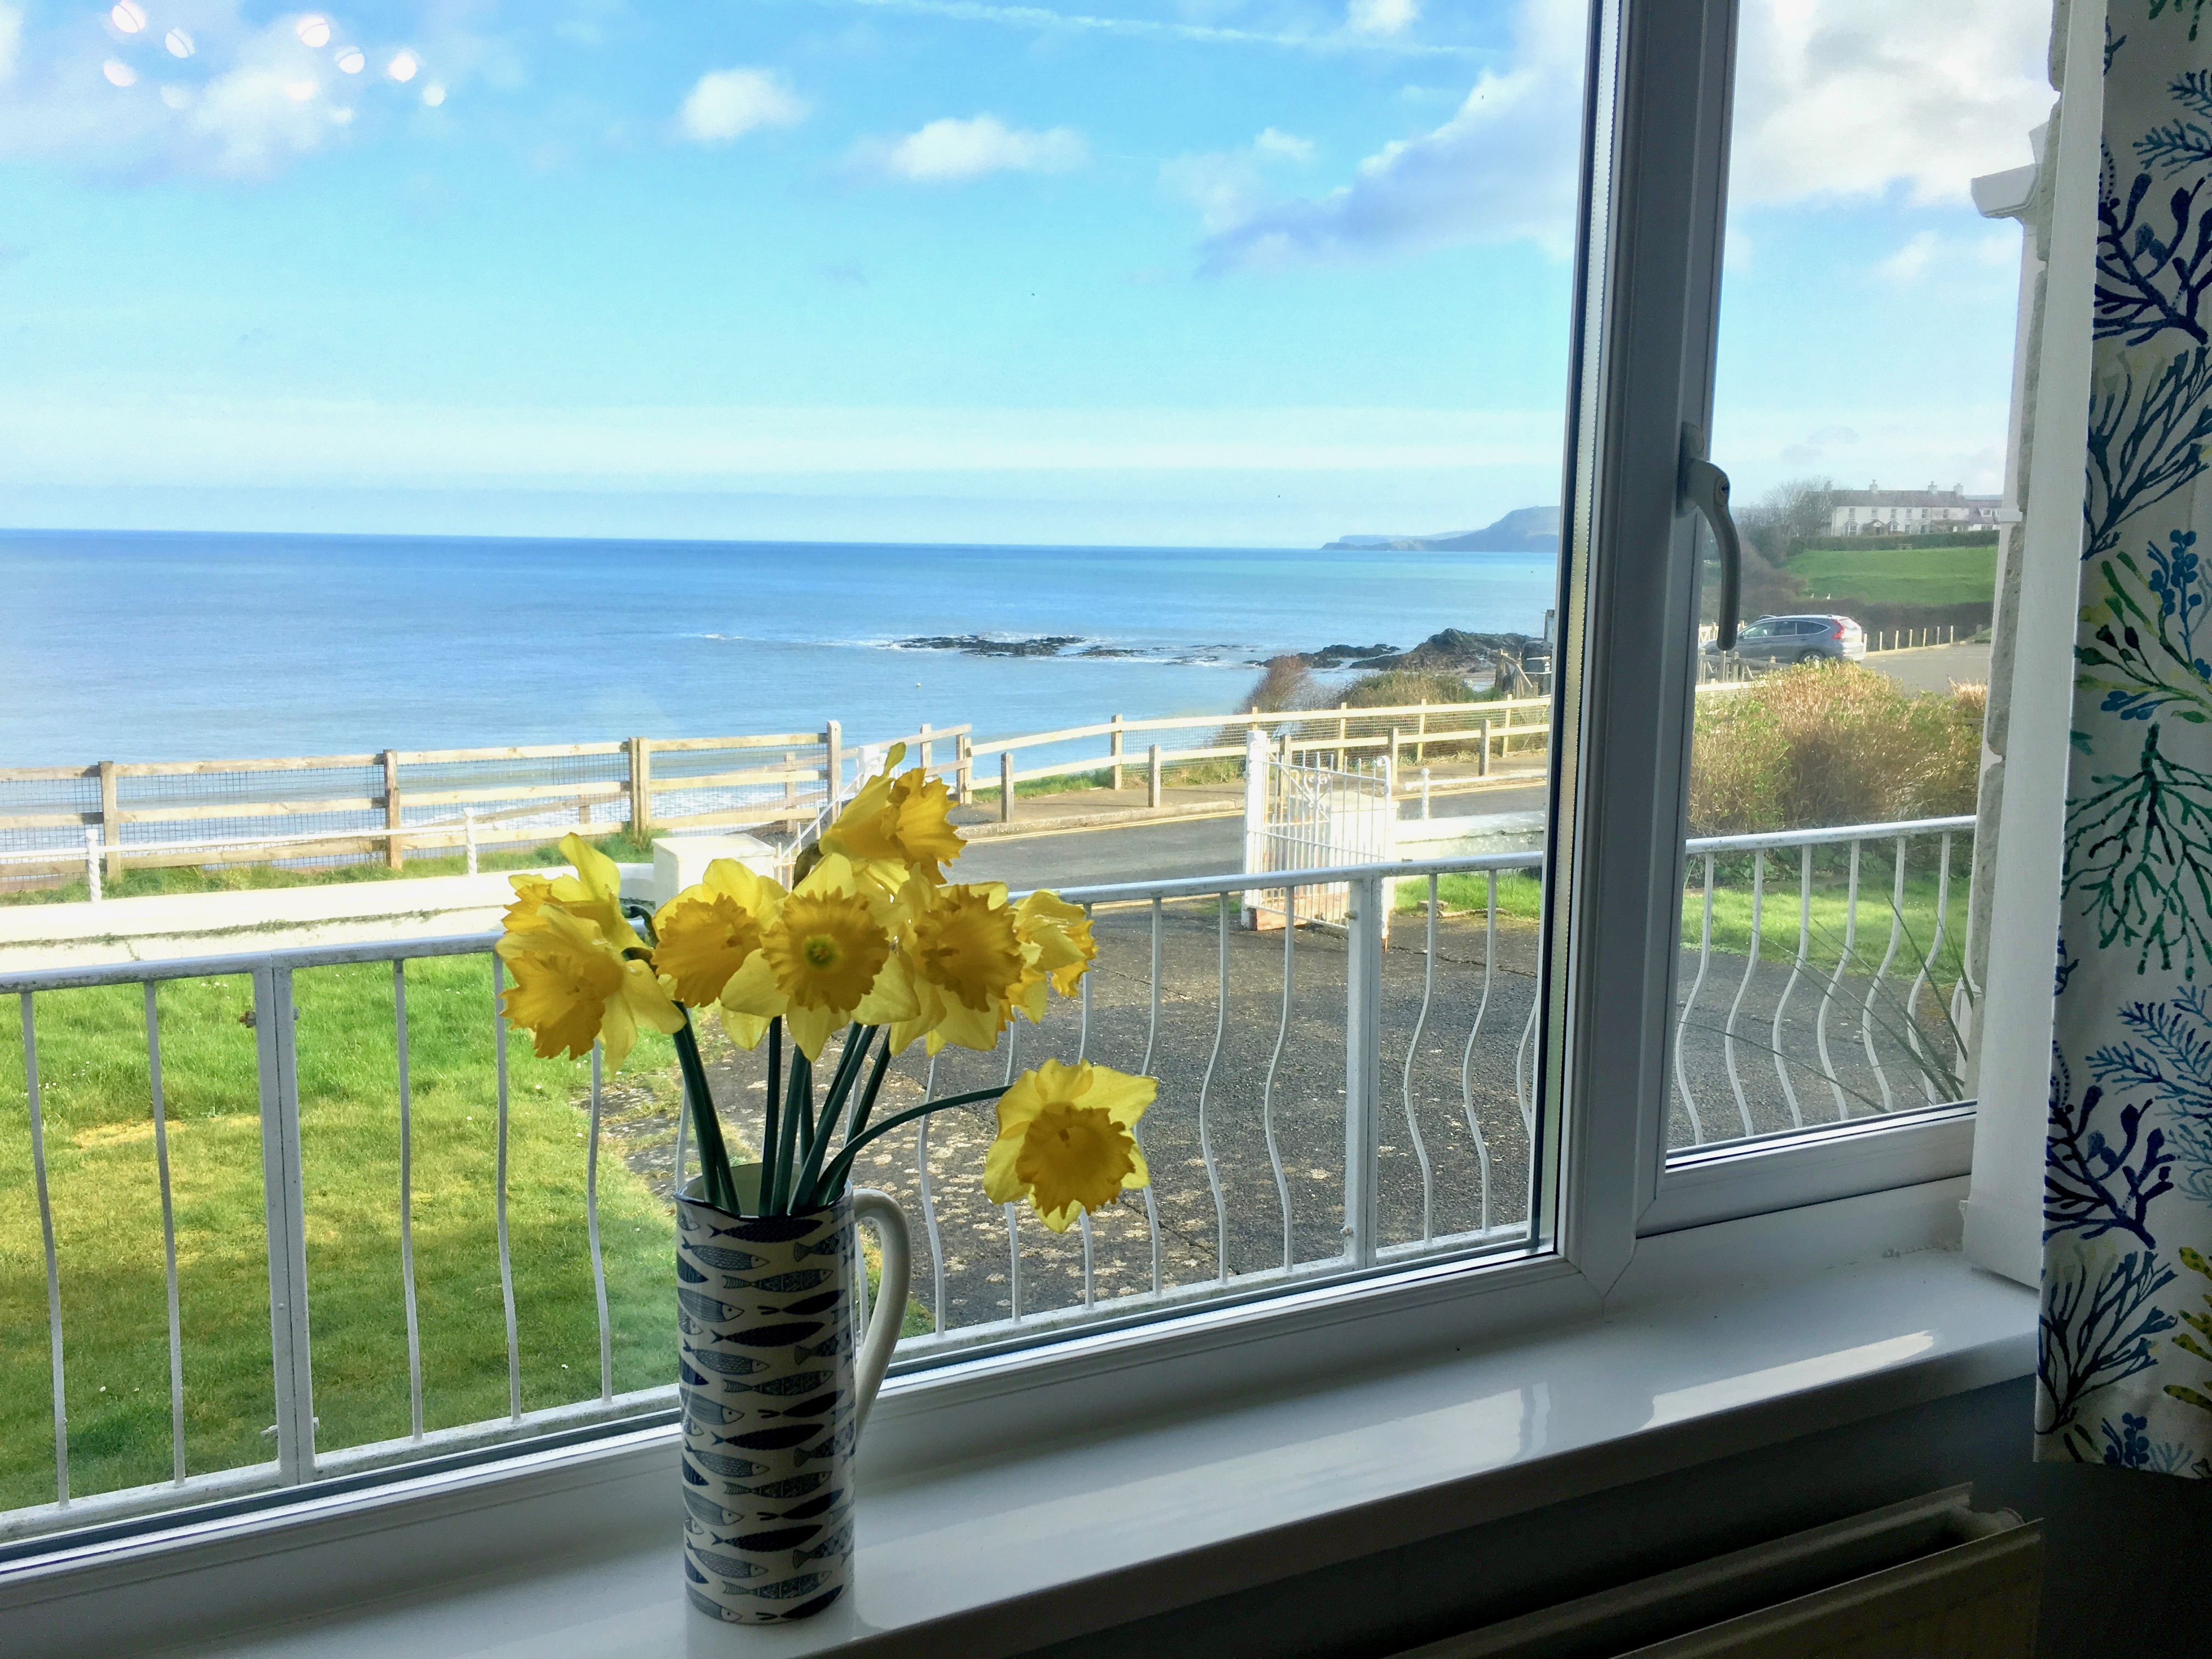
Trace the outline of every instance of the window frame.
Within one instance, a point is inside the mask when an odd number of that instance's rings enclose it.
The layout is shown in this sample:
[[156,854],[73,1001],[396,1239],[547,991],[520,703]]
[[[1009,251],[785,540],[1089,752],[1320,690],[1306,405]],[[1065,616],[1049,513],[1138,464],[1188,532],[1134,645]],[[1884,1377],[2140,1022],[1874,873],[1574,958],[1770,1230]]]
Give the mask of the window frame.
[[[1070,1421],[1106,1430],[1192,1401],[1382,1364],[1538,1325],[1599,1316],[1645,1238],[1749,1216],[1804,1208],[1803,1249],[1863,1249],[1862,1232],[1818,1219],[1817,1206],[1963,1176],[1971,1165],[1974,1108],[1966,1103],[1668,1156],[1665,1131],[1678,965],[1699,557],[1695,524],[1677,489],[1685,428],[1711,427],[1737,25],[1737,0],[1591,0],[1562,499],[1557,702],[1552,726],[1538,1046],[1539,1079],[1530,1237],[1518,1250],[1443,1255],[1006,1348],[957,1353],[893,1372],[871,1419],[876,1475],[1000,1452],[1012,1436],[1060,1434]],[[319,1495],[313,1483],[221,1506],[275,1509]],[[545,1443],[526,1438],[488,1449],[474,1461],[525,1464]],[[185,1509],[94,1532],[174,1530],[194,1516]],[[421,1475],[422,1466],[401,1464],[382,1473],[392,1482]],[[634,1417],[602,1425],[608,1437],[638,1432]],[[82,1530],[40,1539],[57,1550],[81,1542]]]

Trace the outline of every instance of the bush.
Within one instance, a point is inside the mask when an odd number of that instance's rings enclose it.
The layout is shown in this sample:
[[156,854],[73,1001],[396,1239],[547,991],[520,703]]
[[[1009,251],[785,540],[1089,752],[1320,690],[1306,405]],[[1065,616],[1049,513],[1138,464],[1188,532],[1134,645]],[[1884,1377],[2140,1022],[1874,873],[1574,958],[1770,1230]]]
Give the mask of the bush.
[[1462,676],[1455,673],[1400,669],[1377,672],[1363,675],[1342,689],[1336,699],[1354,708],[1394,707],[1422,703],[1442,704],[1464,703],[1477,701],[1477,694]]
[[1690,833],[1710,836],[1950,816],[1974,811],[1987,688],[1955,684],[1950,693],[1909,693],[1887,676],[1854,665],[1808,664],[1767,676],[1741,693],[1701,696],[1695,721],[1689,799]]

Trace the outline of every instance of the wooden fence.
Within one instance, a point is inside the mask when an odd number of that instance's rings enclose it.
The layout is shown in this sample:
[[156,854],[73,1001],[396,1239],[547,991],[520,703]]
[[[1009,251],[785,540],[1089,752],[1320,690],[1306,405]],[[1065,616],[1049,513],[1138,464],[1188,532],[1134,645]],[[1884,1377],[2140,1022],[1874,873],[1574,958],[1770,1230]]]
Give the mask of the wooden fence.
[[[338,756],[0,769],[0,886],[50,883],[81,872],[115,879],[125,869],[240,863],[381,861],[398,871],[409,857],[544,843],[569,827],[592,833],[744,827],[797,838],[846,795],[887,744],[848,744],[837,721],[813,732],[493,748],[377,751]],[[902,738],[913,759],[945,779],[964,805],[994,781],[1003,817],[1019,783],[1096,774],[1116,790],[1141,777],[1157,803],[1165,767],[1243,758],[1245,732],[1258,726],[1297,750],[1330,750],[1338,757],[1382,750],[1422,765],[1433,748],[1474,749],[1478,776],[1497,758],[1541,746],[1549,737],[1549,698],[1491,702],[1104,720],[1054,731],[975,739],[969,726],[923,727]],[[1129,740],[1197,733],[1199,743],[1151,741],[1139,754]],[[1054,756],[1023,768],[1015,757],[1050,747]]]

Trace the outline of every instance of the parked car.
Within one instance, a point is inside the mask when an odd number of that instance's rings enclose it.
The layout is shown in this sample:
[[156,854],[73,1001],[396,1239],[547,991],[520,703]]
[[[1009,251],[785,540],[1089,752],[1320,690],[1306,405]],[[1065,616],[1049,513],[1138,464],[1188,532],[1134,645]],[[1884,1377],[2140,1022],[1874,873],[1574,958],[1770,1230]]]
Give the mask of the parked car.
[[[1827,659],[1856,660],[1866,656],[1866,635],[1859,624],[1847,617],[1824,615],[1767,616],[1741,629],[1735,655],[1747,661],[1790,664]],[[1718,653],[1717,641],[1706,643],[1705,652]]]

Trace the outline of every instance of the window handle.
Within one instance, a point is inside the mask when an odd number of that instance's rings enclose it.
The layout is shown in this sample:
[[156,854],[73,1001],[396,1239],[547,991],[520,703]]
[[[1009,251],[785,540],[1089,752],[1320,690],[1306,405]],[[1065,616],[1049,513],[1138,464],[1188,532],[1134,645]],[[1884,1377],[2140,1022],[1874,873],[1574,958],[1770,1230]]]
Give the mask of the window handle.
[[1735,649],[1740,628],[1741,556],[1740,537],[1729,511],[1730,483],[1726,473],[1706,459],[1706,437],[1702,426],[1684,423],[1678,473],[1678,511],[1693,507],[1704,515],[1711,530],[1721,560],[1721,582],[1717,620],[1717,644],[1723,652]]

